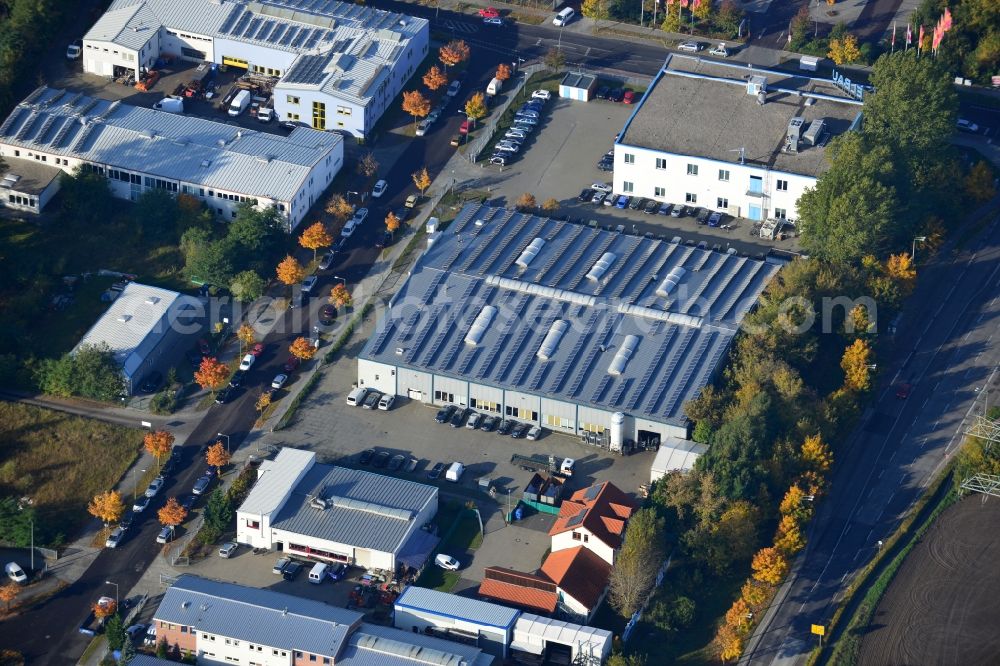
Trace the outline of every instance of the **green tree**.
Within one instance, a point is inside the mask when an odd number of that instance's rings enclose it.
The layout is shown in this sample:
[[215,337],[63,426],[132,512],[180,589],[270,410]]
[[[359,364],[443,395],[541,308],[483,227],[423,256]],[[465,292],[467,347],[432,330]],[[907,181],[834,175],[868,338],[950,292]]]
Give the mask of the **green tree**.
[[610,14],[605,0],[583,0],[581,7],[581,12],[585,17],[596,20],[605,20],[609,18]]
[[107,621],[105,625],[105,633],[108,646],[113,652],[121,649],[127,639],[125,631],[125,627],[121,617],[118,613],[114,613]]
[[[0,541],[7,542],[16,547],[28,547],[31,542],[32,523],[36,530],[36,538],[39,524],[34,508],[29,506],[21,510],[15,497],[5,497],[0,500]],[[5,479],[4,484],[8,484]]]
[[176,244],[180,235],[178,222],[179,212],[177,200],[167,191],[159,189],[150,189],[141,194],[130,214],[134,226],[140,229],[142,237],[148,241],[163,243]]
[[84,169],[82,166],[74,170],[72,174],[61,174],[60,191],[62,202],[62,212],[73,219],[75,223],[89,226],[104,227],[113,216],[115,205],[107,179],[98,173]]
[[82,347],[73,354],[66,354],[58,359],[43,362],[38,383],[45,393],[64,397],[77,396],[103,401],[115,401],[120,399],[126,394],[124,377],[120,366],[115,359],[114,354],[107,345],[103,344],[95,346],[91,345]]
[[166,659],[168,655],[169,648],[168,643],[165,637],[160,637],[157,642],[155,652],[155,656],[160,659]]
[[221,489],[217,489],[210,496],[204,511],[204,525],[202,531],[204,535],[204,541],[211,543],[215,541],[230,528],[230,524],[233,517],[233,509],[232,504]]
[[123,646],[119,663],[122,664],[128,664],[136,657],[136,651],[134,645],[131,640],[126,640]]
[[195,227],[188,230],[182,235],[180,243],[181,251],[185,258],[185,273],[190,279],[218,285],[230,285],[235,272],[232,257],[232,246],[226,239],[213,240],[212,235],[208,230],[199,227]]
[[550,48],[546,53],[543,59],[543,61],[547,68],[553,71],[559,72],[565,67],[565,57],[560,49],[556,48]]
[[664,561],[665,539],[665,524],[663,519],[657,515],[653,508],[644,508],[633,514],[627,525],[623,545],[617,556],[610,578],[610,599],[613,606],[624,618],[632,615],[639,607],[653,586],[657,572]]
[[266,286],[266,282],[256,271],[250,270],[239,272],[234,278],[229,288],[236,299],[242,302],[252,302],[263,296]]

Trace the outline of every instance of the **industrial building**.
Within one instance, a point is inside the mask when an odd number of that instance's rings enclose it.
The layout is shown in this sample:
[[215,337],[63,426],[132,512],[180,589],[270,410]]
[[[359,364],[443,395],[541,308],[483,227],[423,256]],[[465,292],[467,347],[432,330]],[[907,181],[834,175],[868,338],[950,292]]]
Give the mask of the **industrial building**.
[[671,54],[621,132],[615,144],[613,191],[674,204],[696,206],[752,220],[779,219],[796,220],[798,199],[828,167],[825,147],[830,139],[855,127],[860,122],[862,107],[860,87],[825,79],[678,54]]
[[177,346],[183,343],[185,334],[197,333],[201,328],[198,318],[204,314],[201,304],[197,299],[177,292],[132,282],[119,292],[109,292],[117,295],[105,312],[86,333],[73,349],[73,353],[83,347],[107,347],[121,366],[128,395],[134,394],[143,379],[163,361],[172,359]]
[[488,666],[495,660],[476,647],[363,622],[363,613],[296,596],[183,574],[166,591],[152,618],[158,640],[166,640],[168,648],[194,655],[198,663],[221,664],[257,664],[261,666],[297,666],[306,664],[346,666]]
[[134,201],[145,191],[154,189],[195,197],[220,218],[232,220],[240,203],[250,203],[258,208],[275,207],[292,229],[300,222],[339,171],[343,163],[343,137],[299,127],[286,136],[244,129],[223,123],[139,107],[64,90],[40,87],[14,108],[0,127],[0,156],[15,173],[20,163],[31,162],[54,167],[71,174],[78,166],[106,176],[113,196]]
[[421,528],[435,517],[438,506],[438,491],[435,487],[368,472],[317,463],[314,452],[284,447],[273,460],[261,463],[255,485],[237,512],[237,542],[255,547],[277,550],[300,558],[326,562],[337,562],[396,572],[399,565],[420,569],[439,540]]
[[111,78],[130,71],[138,78],[141,71],[153,68],[157,60],[165,56],[196,62],[207,61],[275,79],[274,108],[280,120],[300,121],[318,130],[343,130],[363,139],[400,92],[428,52],[429,24],[427,20],[335,0],[114,0],[106,12],[83,37],[83,71]]
[[779,266],[775,263],[657,238],[624,234],[499,208],[469,204],[445,230],[431,235],[429,245],[377,324],[358,361],[358,384],[436,405],[455,404],[584,438],[619,452],[628,440],[654,447],[666,436],[686,438],[689,424],[682,407],[713,378],[744,317]]

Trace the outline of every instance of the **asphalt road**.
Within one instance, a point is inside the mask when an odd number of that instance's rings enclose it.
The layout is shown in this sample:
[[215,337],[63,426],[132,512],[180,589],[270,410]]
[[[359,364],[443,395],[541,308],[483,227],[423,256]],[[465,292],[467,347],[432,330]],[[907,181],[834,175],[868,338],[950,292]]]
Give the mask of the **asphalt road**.
[[[979,242],[954,257],[943,256],[924,268],[918,293],[910,300],[913,308],[904,318],[891,357],[886,360],[877,401],[846,450],[841,449],[829,496],[824,499],[809,536],[809,545],[783,598],[779,595],[772,617],[765,619],[749,643],[741,664],[801,664],[817,641],[810,633],[811,624],[827,625],[850,579],[876,554],[880,540],[886,540],[961,442],[963,423],[975,409],[982,409],[981,391],[990,385],[997,394],[1000,347],[995,339],[1000,312],[1000,225],[994,223]],[[904,382],[912,386],[908,398],[897,398],[897,387]]]

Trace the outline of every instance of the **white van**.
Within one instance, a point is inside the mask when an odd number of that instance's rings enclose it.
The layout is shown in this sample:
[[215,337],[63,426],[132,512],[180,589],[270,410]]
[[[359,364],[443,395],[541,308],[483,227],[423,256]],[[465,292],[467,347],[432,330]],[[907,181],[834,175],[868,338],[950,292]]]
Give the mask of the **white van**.
[[316,563],[311,570],[308,576],[309,581],[314,584],[320,584],[324,579],[328,566],[326,563]]
[[251,94],[249,90],[242,90],[233,98],[228,111],[228,116],[235,117],[241,115],[251,103]]
[[568,24],[575,16],[575,10],[570,7],[566,7],[559,12],[553,19],[553,24],[559,27],[562,27]]
[[347,405],[356,406],[363,404],[364,400],[368,393],[368,387],[359,387],[352,390],[347,397],[346,401]]
[[459,462],[453,462],[449,467],[446,473],[446,480],[457,483],[464,472],[464,465]]

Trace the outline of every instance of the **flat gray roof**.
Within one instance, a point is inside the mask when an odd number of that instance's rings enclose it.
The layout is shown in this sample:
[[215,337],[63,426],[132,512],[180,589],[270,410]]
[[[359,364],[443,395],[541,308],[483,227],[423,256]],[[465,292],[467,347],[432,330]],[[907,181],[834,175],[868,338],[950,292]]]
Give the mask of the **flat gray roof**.
[[506,630],[512,628],[521,611],[490,602],[412,585],[406,587],[394,603],[395,608],[428,613],[448,618]]
[[[841,134],[850,128],[863,109],[831,82],[787,73],[703,60],[695,57],[672,54],[628,121],[618,141],[618,145],[642,147],[674,154],[702,157],[737,164],[743,148],[746,163],[763,165],[779,171],[816,177],[827,168],[824,146],[808,146],[800,142],[798,153],[784,152],[786,132],[791,119],[797,116],[804,118],[803,132],[812,120],[823,119],[829,137]],[[756,96],[747,93],[747,78],[751,76],[764,76],[767,81],[767,102],[760,106]],[[809,98],[796,93],[811,93],[835,98]]]
[[572,72],[566,74],[561,82],[561,85],[569,87],[588,89],[593,86],[596,81],[596,77],[587,74],[573,73]]
[[342,653],[337,658],[337,666],[415,666],[421,664],[436,666],[489,666],[493,661],[493,657],[482,652],[479,648],[418,633],[374,624],[362,623],[357,631],[351,635]]
[[169,113],[89,96],[79,92],[40,87],[18,105],[0,126],[0,143],[27,149],[69,156],[110,167],[257,197],[288,201],[299,191],[313,169],[344,138],[338,134],[299,127],[287,136],[251,130],[190,116]]
[[[274,528],[381,552],[395,553],[403,545],[405,537],[418,513],[437,496],[438,491],[435,487],[369,472],[321,464],[316,464],[307,472],[270,524]],[[327,502],[325,510],[311,506],[312,498],[321,498]]]
[[0,163],[0,193],[7,189],[30,195],[39,195],[57,178],[63,173],[60,168],[36,161],[32,159],[20,159],[12,157],[5,157],[5,166]]
[[779,266],[767,262],[485,206],[470,204],[435,238],[392,301],[359,357],[608,410],[644,416],[656,421],[684,425],[683,403],[697,394],[715,372],[742,319]]
[[217,581],[185,574],[167,589],[153,617],[159,621],[194,627],[199,631],[290,650],[302,650],[321,655],[337,655],[344,645],[352,628],[360,624],[363,614],[328,604],[270,590]]

